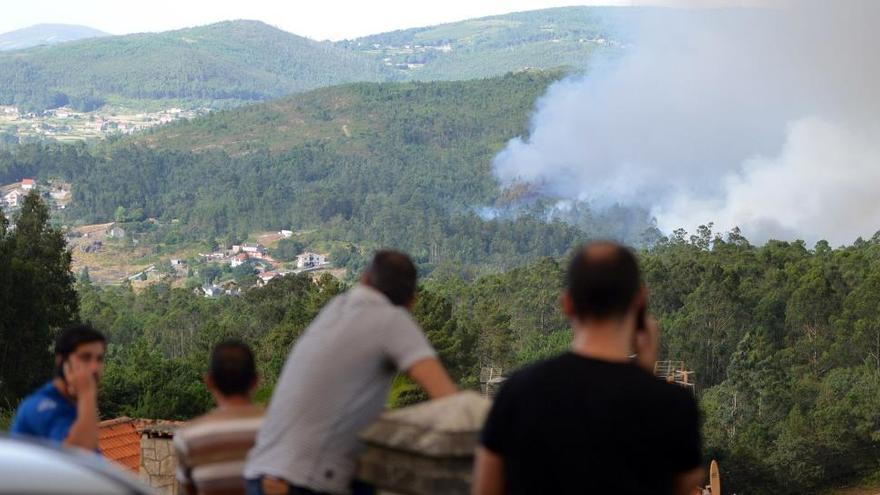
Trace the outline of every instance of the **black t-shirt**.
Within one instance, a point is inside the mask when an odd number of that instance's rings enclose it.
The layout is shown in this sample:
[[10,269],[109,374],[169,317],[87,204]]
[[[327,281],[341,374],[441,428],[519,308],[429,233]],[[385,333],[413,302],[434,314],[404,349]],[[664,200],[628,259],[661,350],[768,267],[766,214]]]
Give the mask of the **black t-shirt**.
[[696,403],[690,392],[680,386],[666,383],[632,364],[602,361],[567,352],[559,357],[538,363],[516,373],[506,381],[495,400],[481,436],[482,445],[504,458],[506,490],[508,494],[631,494],[660,495],[672,493],[674,475],[699,467],[702,462]]

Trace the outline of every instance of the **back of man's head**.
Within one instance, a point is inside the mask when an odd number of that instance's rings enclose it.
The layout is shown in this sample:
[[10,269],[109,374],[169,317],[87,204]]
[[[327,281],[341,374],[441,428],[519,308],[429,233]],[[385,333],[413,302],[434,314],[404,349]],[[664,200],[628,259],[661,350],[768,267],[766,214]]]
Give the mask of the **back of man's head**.
[[566,286],[576,317],[581,320],[593,319],[600,320],[622,317],[629,311],[641,288],[641,275],[636,257],[628,248],[612,242],[605,241],[588,244],[578,249],[570,263],[566,279]]
[[376,253],[365,271],[365,279],[368,285],[381,292],[395,305],[404,306],[410,303],[415,296],[417,280],[417,272],[415,267],[408,255],[397,251],[384,250]]
[[55,346],[55,354],[58,362],[56,366],[55,374],[59,377],[63,377],[63,369],[60,363],[68,359],[71,354],[75,353],[78,347],[84,344],[95,342],[99,342],[106,345],[106,337],[99,331],[95,329],[89,324],[80,324],[64,328],[56,337]]
[[214,385],[220,393],[226,396],[248,395],[256,381],[257,377],[254,358],[251,349],[243,342],[236,340],[226,340],[216,345],[213,350],[211,356],[209,373]]

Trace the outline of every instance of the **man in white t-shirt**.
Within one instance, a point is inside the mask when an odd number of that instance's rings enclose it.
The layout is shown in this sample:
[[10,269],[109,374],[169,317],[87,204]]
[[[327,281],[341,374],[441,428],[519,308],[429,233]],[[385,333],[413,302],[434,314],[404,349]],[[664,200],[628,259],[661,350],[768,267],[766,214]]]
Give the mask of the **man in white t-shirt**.
[[455,393],[456,388],[422,331],[409,314],[415,300],[417,272],[407,254],[391,251],[380,251],[374,257],[358,285],[330,302],[306,330],[289,355],[276,387],[255,445],[249,454],[245,470],[249,494],[258,495],[290,494],[351,494],[358,456],[363,449],[356,435],[374,421],[383,410],[393,378],[398,371],[406,372],[432,399]]

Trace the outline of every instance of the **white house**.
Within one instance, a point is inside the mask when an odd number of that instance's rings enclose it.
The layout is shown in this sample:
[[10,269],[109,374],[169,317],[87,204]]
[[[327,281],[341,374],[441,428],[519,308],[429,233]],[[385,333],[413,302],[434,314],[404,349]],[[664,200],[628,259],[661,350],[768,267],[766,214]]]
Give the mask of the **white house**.
[[257,285],[262,287],[272,280],[281,276],[279,273],[272,271],[265,271],[267,272],[259,273],[258,278]]
[[202,287],[202,292],[203,290],[205,298],[213,298],[218,297],[223,294],[223,290],[221,287],[212,284],[211,286],[206,285]]
[[296,264],[297,268],[312,268],[327,264],[327,260],[325,256],[320,254],[310,252],[306,252],[297,256],[296,260]]
[[3,196],[3,202],[10,207],[18,207],[21,201],[25,194],[21,189],[15,189]]
[[293,233],[291,230],[282,230],[278,233],[284,238],[288,238],[292,237]]
[[265,247],[260,244],[256,244],[246,243],[241,246],[241,250],[246,253],[251,254],[256,254],[263,255],[267,252]]
[[35,179],[31,179],[27,178],[21,181],[21,189],[25,191],[29,191],[33,189],[36,185]]

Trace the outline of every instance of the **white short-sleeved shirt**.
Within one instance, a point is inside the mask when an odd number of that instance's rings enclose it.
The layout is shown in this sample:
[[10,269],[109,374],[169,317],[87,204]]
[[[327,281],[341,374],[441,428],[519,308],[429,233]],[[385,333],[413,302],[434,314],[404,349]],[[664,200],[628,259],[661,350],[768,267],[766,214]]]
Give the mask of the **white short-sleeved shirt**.
[[296,343],[287,360],[275,389],[254,447],[249,453],[244,475],[251,480],[265,474],[318,491],[343,494],[348,493],[362,447],[356,435],[378,417],[384,407],[393,378],[398,370],[408,370],[416,361],[437,356],[422,331],[406,309],[394,305],[381,293],[365,285],[357,285],[346,293],[336,297],[325,307]]

